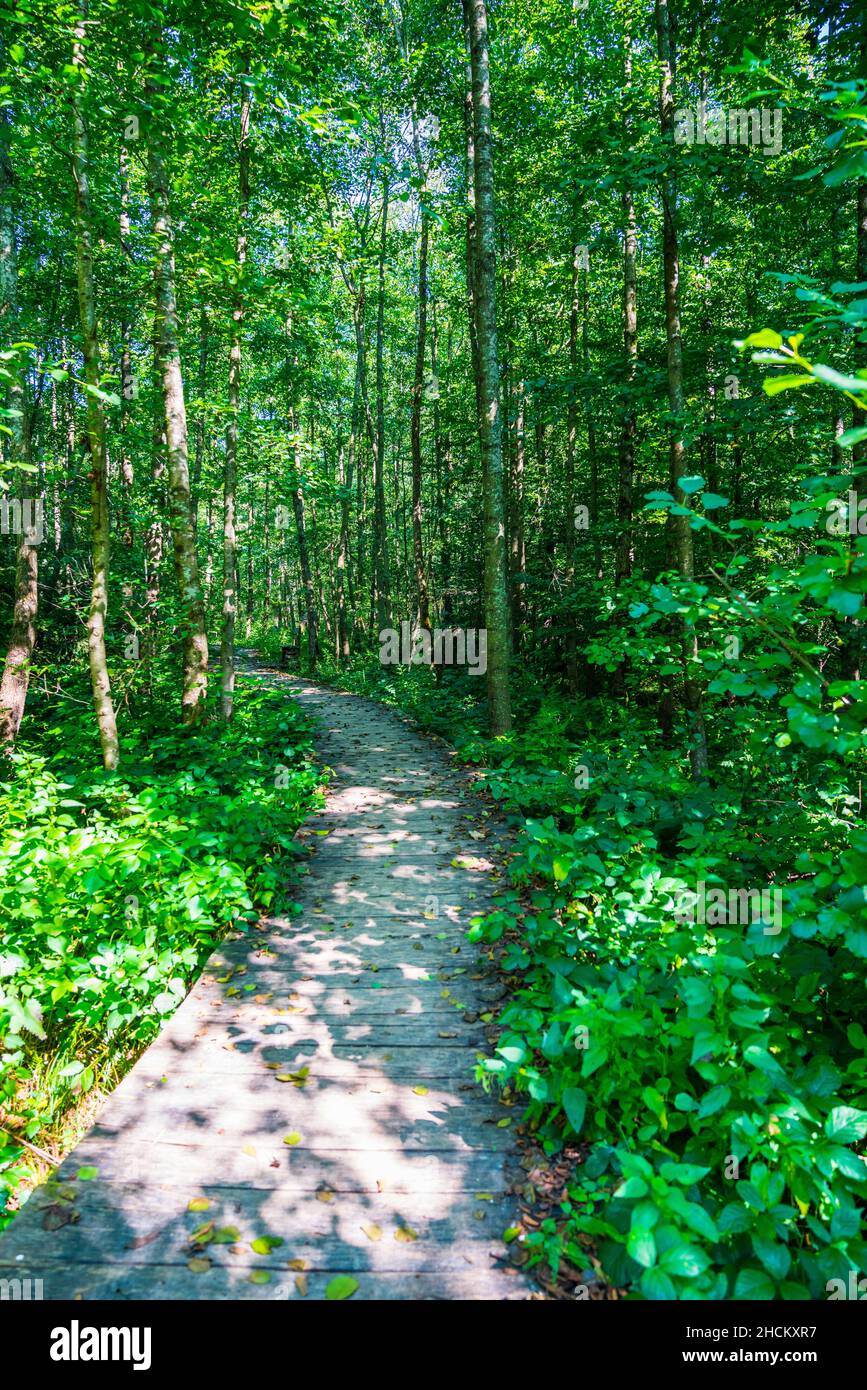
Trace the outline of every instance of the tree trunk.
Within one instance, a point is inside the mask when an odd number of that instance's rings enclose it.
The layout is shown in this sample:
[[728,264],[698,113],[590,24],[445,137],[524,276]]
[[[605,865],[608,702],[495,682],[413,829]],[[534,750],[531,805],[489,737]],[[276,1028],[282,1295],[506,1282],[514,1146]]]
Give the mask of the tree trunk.
[[198,371],[197,385],[199,402],[196,423],[194,457],[191,484],[191,509],[193,532],[197,537],[199,498],[202,470],[205,452],[205,434],[206,422],[203,402],[207,388],[208,351],[209,343],[209,323],[207,306],[203,304],[200,310]]
[[[130,341],[130,310],[125,297],[121,315],[121,351],[120,374],[121,394],[119,444],[119,470],[121,489],[121,539],[125,546],[132,548],[134,541],[131,513],[131,501],[134,478],[134,470],[127,437],[129,425],[130,402],[135,398],[135,383],[133,375]],[[121,144],[120,159],[121,208],[119,222],[119,239],[122,252],[128,253],[128,241],[130,229],[128,156],[125,147]]]
[[632,526],[636,431],[636,413],[633,395],[638,356],[637,337],[637,283],[636,270],[637,236],[633,193],[631,188],[626,188],[622,196],[624,219],[623,321],[625,388],[623,414],[618,451],[618,495],[617,504],[618,532],[615,561],[615,586],[619,588],[622,583],[631,576],[634,562]]
[[76,238],[78,297],[83,344],[84,372],[87,387],[87,434],[90,458],[92,551],[93,565],[91,596],[87,630],[90,674],[104,767],[113,771],[119,762],[119,742],[106,656],[105,631],[108,597],[110,545],[103,404],[97,395],[100,381],[99,343],[95,303],[89,169],[88,127],[84,111],[86,4],[83,0],[74,30],[73,65],[78,71],[79,80],[73,89],[73,145],[72,158],[76,200]]
[[[249,201],[249,150],[250,88],[242,77],[239,142],[239,221],[236,242],[237,286],[233,302],[228,394],[229,415],[227,424],[224,469],[223,584],[222,625],[220,658],[221,670],[221,710],[223,719],[227,721],[232,717],[235,683],[235,627],[237,612],[237,597],[234,580],[236,561],[236,508],[238,421],[241,368],[241,337],[244,308],[243,277],[247,251],[247,224]],[[207,335],[203,311],[203,336]]]
[[[680,487],[680,479],[687,473],[683,436],[685,407],[679,297],[679,263],[677,229],[677,182],[673,162],[674,103],[673,90],[674,49],[668,0],[656,0],[656,21],[660,75],[659,104],[660,126],[667,162],[661,188],[663,208],[663,247],[669,406],[672,418],[670,442],[670,488],[679,506],[686,507],[688,499]],[[704,776],[708,767],[706,736],[701,700],[701,688],[693,673],[693,664],[697,658],[697,640],[693,624],[686,618],[682,623],[681,644],[684,671],[683,694],[688,727],[690,764],[694,777]],[[691,581],[694,571],[693,538],[689,515],[669,517],[673,561],[682,578]]]
[[516,651],[519,647],[525,619],[525,609],[526,555],[523,519],[524,491],[524,479],[526,460],[525,419],[526,405],[524,381],[519,381],[517,385],[517,402],[515,422],[515,446],[512,470],[510,530],[512,613],[513,640]]
[[476,330],[478,342],[478,381],[481,404],[480,436],[483,467],[484,521],[484,578],[488,696],[491,730],[494,735],[507,733],[512,725],[509,675],[510,643],[503,467],[503,450],[496,306],[496,227],[486,0],[462,0],[470,37],[472,88],[476,230],[474,246]]
[[[570,378],[567,414],[566,467],[566,578],[567,592],[571,590],[575,577],[575,557],[577,516],[575,498],[575,463],[577,436],[577,397],[578,331],[580,307],[579,276],[582,249],[573,243],[570,254],[570,286],[569,353]],[[566,626],[565,639],[567,682],[570,693],[578,690],[577,662],[577,637],[574,624],[570,621]]]
[[[413,554],[417,597],[417,618],[420,629],[431,630],[428,586],[423,547],[422,458],[421,429],[425,372],[428,281],[429,215],[425,202],[427,190],[423,184],[419,194],[421,205],[418,292],[418,318],[411,419],[412,499]],[[413,112],[413,137],[419,178],[423,180],[424,176],[415,112]]]
[[[208,642],[192,520],[188,456],[188,430],[178,331],[172,222],[169,209],[169,183],[164,161],[157,147],[158,132],[152,128],[148,154],[150,203],[153,231],[157,247],[155,326],[157,333],[168,467],[169,508],[175,566],[183,623],[183,667],[182,716],[184,724],[196,723],[204,714],[208,674]],[[158,107],[161,88],[149,80],[146,89],[150,102]]]
[[[24,469],[15,487],[21,498],[21,530],[17,548],[14,604],[9,646],[0,683],[0,744],[12,745],[16,737],[23,717],[29,683],[30,665],[35,644],[39,580],[37,547],[42,537],[38,526],[30,529],[33,490],[30,472]],[[11,132],[9,107],[0,116],[0,337],[5,345],[18,339],[17,260],[14,205],[14,176],[9,150]],[[30,464],[30,436],[25,389],[16,365],[11,364],[12,375],[7,394],[9,441],[9,459],[14,463]]]
[[391,605],[389,552],[385,494],[384,349],[385,275],[389,197],[389,182],[387,173],[383,178],[383,192],[381,217],[375,357],[376,387],[376,425],[375,440],[371,440],[374,457],[374,538],[372,559],[376,620],[379,630],[388,625]]
[[[288,412],[288,428],[292,453],[292,497],[305,608],[309,668],[311,672],[315,669],[318,648],[317,637],[317,620],[315,590],[307,540],[304,497],[301,470],[301,439],[294,401],[295,385],[294,363],[289,362],[289,382],[290,402]],[[287,336],[291,337],[292,324],[291,317],[287,322]]]

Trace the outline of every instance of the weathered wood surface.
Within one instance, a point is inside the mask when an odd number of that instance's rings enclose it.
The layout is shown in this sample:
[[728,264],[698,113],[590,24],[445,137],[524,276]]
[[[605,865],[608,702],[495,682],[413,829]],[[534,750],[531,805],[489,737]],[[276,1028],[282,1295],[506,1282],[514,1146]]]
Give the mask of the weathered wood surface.
[[[467,783],[441,747],[410,732],[402,720],[370,702],[291,679],[284,683],[318,717],[320,754],[333,773],[326,805],[298,835],[311,854],[295,896],[302,911],[221,947],[176,1015],[107,1102],[93,1127],[48,1185],[37,1192],[0,1241],[0,1276],[40,1277],[51,1299],[321,1299],[331,1278],[348,1273],[359,1281],[355,1299],[514,1299],[528,1296],[527,1278],[510,1267],[502,1233],[512,1220],[515,1164],[507,1111],[473,1082],[474,1057],[484,1045],[484,1013],[495,1007],[503,987],[486,973],[465,936],[470,917],[490,906],[499,882],[496,833],[480,822]],[[210,1221],[221,1236],[198,1249],[190,1238]],[[254,1252],[252,1242],[267,1235],[283,1242],[264,1254]]]

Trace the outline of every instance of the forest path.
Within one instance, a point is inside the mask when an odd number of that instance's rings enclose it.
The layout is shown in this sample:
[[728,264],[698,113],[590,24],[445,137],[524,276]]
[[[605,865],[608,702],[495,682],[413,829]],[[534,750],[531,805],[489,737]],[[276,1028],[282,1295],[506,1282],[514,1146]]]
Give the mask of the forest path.
[[[509,1265],[501,1235],[513,1220],[513,1145],[504,1110],[472,1081],[473,1053],[485,1044],[478,1018],[503,990],[465,940],[468,918],[492,901],[498,872],[486,857],[497,832],[472,812],[468,779],[450,765],[443,747],[412,732],[400,717],[365,699],[272,674],[317,719],[317,751],[333,772],[325,806],[298,834],[312,849],[308,870],[292,891],[301,915],[275,919],[217,951],[184,1003],[106,1103],[95,1126],[0,1238],[0,1277],[42,1278],[46,1299],[228,1299],[320,1298],[339,1274],[358,1281],[355,1299],[496,1299],[528,1297],[529,1281]],[[213,1239],[197,1248],[190,1237],[203,1227]]]

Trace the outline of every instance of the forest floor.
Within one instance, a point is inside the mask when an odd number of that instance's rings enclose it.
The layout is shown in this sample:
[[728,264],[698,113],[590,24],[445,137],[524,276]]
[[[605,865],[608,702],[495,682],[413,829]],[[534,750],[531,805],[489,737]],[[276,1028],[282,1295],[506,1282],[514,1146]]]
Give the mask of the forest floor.
[[531,1283],[510,1261],[503,1233],[513,1225],[521,1178],[508,1111],[473,1081],[473,1054],[484,1047],[484,1018],[504,989],[465,937],[470,917],[490,909],[500,878],[490,819],[481,855],[470,783],[438,743],[413,733],[399,716],[364,698],[325,689],[300,679],[265,674],[254,678],[281,682],[318,723],[317,750],[331,774],[326,804],[297,835],[310,850],[309,868],[293,892],[298,914],[271,919],[223,944],[173,1018],[106,1103],[94,1127],[0,1237],[0,1275],[41,1278],[48,1299],[395,1298],[496,1299],[529,1297]]

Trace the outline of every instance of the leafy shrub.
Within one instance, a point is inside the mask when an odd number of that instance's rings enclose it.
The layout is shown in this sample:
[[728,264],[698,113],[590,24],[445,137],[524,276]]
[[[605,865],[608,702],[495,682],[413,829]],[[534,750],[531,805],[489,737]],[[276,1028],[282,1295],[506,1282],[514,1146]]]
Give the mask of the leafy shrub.
[[[473,925],[473,938],[505,942],[504,966],[521,978],[499,1020],[503,1033],[479,1075],[528,1096],[527,1119],[551,1148],[576,1135],[592,1146],[576,1177],[558,1227],[529,1237],[535,1258],[548,1257],[552,1266],[593,1238],[606,1278],[650,1298],[812,1298],[823,1296],[829,1280],[867,1267],[861,1219],[867,1179],[864,1157],[852,1148],[867,1137],[867,1038],[861,1025],[867,938],[862,915],[867,832],[828,813],[798,814],[796,803],[758,839],[754,824],[740,821],[737,790],[680,785],[675,766],[609,745],[606,760],[595,733],[596,770],[581,807],[526,820],[512,874],[526,895]],[[682,920],[683,895],[698,883],[740,885],[774,881],[784,881],[782,919],[710,925]],[[525,802],[525,768],[515,777],[499,768],[488,776],[493,793],[515,806]]]

